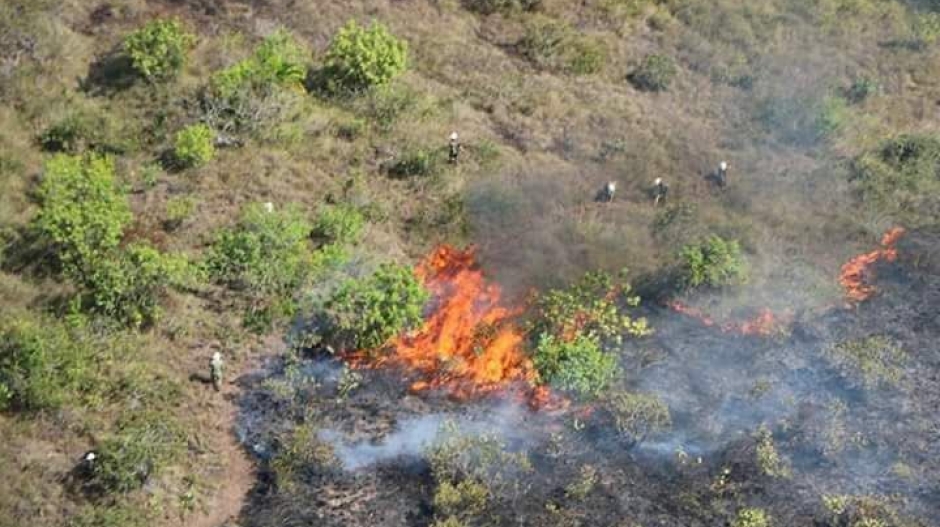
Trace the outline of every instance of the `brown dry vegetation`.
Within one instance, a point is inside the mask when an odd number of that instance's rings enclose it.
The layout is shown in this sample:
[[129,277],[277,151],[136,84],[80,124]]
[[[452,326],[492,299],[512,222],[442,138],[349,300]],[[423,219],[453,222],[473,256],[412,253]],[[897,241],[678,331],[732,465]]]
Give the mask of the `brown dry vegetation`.
[[[23,252],[35,207],[32,193],[46,157],[36,141],[42,132],[78,109],[103,117],[108,141],[122,144],[117,173],[128,189],[135,220],[124,241],[142,239],[197,260],[221,229],[235,224],[243,205],[260,202],[295,203],[311,214],[327,202],[346,202],[368,212],[364,240],[354,249],[361,260],[413,261],[439,242],[475,243],[489,272],[514,293],[566,282],[586,270],[630,268],[640,278],[673,265],[677,248],[712,233],[740,240],[751,264],[751,282],[712,305],[718,311],[745,304],[783,308],[834,303],[834,274],[845,257],[871,245],[895,217],[858,199],[849,180],[849,161],[898,134],[940,134],[940,47],[934,42],[918,44],[913,20],[937,7],[929,2],[890,0],[631,0],[543,1],[538,11],[477,15],[456,0],[107,0],[4,0],[0,14],[0,317],[45,312],[61,318],[70,288]],[[0,527],[65,525],[93,507],[126,510],[145,525],[204,525],[205,517],[224,520],[215,507],[239,507],[221,487],[230,476],[232,402],[240,389],[234,383],[218,395],[190,376],[204,373],[213,350],[225,352],[231,380],[276,351],[283,324],[260,337],[242,327],[246,297],[215,285],[170,293],[162,321],[141,335],[108,337],[136,339],[133,354],[113,358],[133,388],[115,388],[96,405],[69,405],[36,414],[0,413]],[[297,93],[295,117],[256,134],[245,134],[246,147],[223,150],[205,167],[172,173],[158,163],[179,128],[199,120],[198,93],[212,73],[249,55],[259,39],[285,26],[310,50],[309,64],[316,69],[333,34],[348,20],[380,20],[410,46],[409,70],[391,84],[398,102],[367,94],[345,100]],[[69,489],[67,479],[82,454],[113,433],[122,416],[141,407],[159,411],[184,430],[178,453],[141,490],[99,501]],[[124,35],[155,17],[178,17],[198,38],[188,64],[178,79],[163,87],[134,82],[125,87],[107,70]],[[598,73],[579,76],[533,65],[517,49],[526,26],[536,15],[558,21],[595,40],[606,51]],[[383,164],[421,148],[443,153],[450,130],[459,130],[465,148],[458,166],[439,165],[427,177],[389,178]],[[626,77],[652,52],[674,58],[678,72],[668,89],[658,92],[638,91]],[[857,105],[846,103],[832,130],[822,133],[817,123],[826,97],[835,97],[862,77],[873,79],[881,89]],[[165,229],[168,202],[182,197],[192,198],[193,210],[175,229]],[[723,158],[732,164],[730,187],[719,193],[705,178]],[[664,177],[671,185],[667,206],[654,208],[648,190],[655,177]],[[592,201],[597,190],[609,179],[619,182],[617,200],[607,206]],[[380,110],[401,106],[384,124]]]

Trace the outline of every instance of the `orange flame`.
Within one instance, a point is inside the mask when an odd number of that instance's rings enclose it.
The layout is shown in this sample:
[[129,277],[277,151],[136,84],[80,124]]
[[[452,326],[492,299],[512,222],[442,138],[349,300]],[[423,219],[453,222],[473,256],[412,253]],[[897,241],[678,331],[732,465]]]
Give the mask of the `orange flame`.
[[898,255],[896,245],[906,231],[900,227],[894,227],[886,232],[882,238],[881,243],[882,248],[863,254],[854,257],[842,266],[839,279],[840,283],[845,290],[846,298],[851,302],[861,302],[871,297],[878,290],[875,286],[869,283],[875,274],[872,266],[880,261],[892,262],[896,260]]
[[745,335],[769,336],[781,333],[788,322],[789,316],[778,317],[767,308],[762,308],[753,318],[742,321],[729,321],[720,324],[700,310],[677,301],[672,301],[667,305],[675,311],[698,320],[705,326],[717,326],[723,332]]
[[[392,340],[388,345],[391,355],[383,361],[420,373],[423,378],[410,386],[413,391],[442,388],[461,398],[500,390],[520,382],[531,389],[537,380],[537,373],[523,348],[524,334],[512,321],[522,311],[501,306],[501,290],[497,285],[486,282],[471,249],[462,251],[445,245],[434,250],[416,269],[416,274],[431,292],[436,305],[432,313],[420,329]],[[542,406],[553,398],[547,388],[532,388],[532,404]]]

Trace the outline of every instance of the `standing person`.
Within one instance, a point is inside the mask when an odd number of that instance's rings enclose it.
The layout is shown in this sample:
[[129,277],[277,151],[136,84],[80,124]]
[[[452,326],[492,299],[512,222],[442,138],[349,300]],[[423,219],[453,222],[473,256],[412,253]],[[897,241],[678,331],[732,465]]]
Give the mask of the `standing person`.
[[654,186],[653,190],[654,196],[654,205],[659,205],[665,201],[668,191],[668,186],[660,176],[654,180]]
[[720,188],[724,188],[727,182],[727,178],[728,164],[726,161],[721,161],[718,168],[717,174],[717,183]]
[[458,133],[455,131],[450,134],[449,140],[449,156],[448,161],[452,164],[456,164],[461,150],[461,145],[459,142],[459,138]]
[[614,181],[609,181],[598,193],[597,197],[597,201],[604,202],[612,202],[615,196],[617,183]]
[[210,376],[213,386],[216,391],[220,391],[222,383],[224,364],[221,353],[217,351],[213,355],[210,361]]

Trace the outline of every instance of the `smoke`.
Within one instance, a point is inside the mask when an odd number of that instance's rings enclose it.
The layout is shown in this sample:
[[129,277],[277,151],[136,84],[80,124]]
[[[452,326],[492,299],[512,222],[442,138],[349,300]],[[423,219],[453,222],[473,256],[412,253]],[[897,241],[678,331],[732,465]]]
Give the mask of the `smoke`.
[[459,434],[471,436],[486,436],[507,444],[519,445],[532,443],[535,439],[534,433],[526,422],[537,417],[521,404],[506,400],[497,403],[469,406],[453,413],[442,412],[404,418],[397,421],[395,429],[386,435],[366,441],[349,442],[344,433],[331,429],[324,429],[319,432],[319,439],[330,444],[345,470],[354,471],[385,462],[422,458],[425,452],[439,441],[446,425],[454,425]]

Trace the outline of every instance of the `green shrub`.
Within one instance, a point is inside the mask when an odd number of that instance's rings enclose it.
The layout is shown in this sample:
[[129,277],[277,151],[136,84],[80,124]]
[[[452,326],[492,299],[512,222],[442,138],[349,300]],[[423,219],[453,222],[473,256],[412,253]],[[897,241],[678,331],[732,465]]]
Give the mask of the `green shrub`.
[[645,91],[663,91],[668,89],[678,71],[675,61],[669,56],[657,54],[653,54],[647,56],[635,70],[628,76],[628,80],[638,89]]
[[563,22],[545,16],[537,15],[527,20],[524,27],[524,35],[517,45],[523,56],[538,67],[545,68],[556,68],[559,64],[559,58],[565,46],[572,36],[572,29]]
[[369,28],[361,27],[351,19],[333,38],[326,55],[326,67],[329,74],[329,82],[334,90],[346,90],[357,91],[372,87],[385,85],[407,68],[408,43],[393,36],[384,25],[374,21]]
[[732,523],[732,527],[770,527],[770,520],[766,512],[761,509],[753,508],[746,508],[739,511],[738,512],[735,519]]
[[393,177],[400,178],[406,178],[420,176],[429,176],[435,173],[439,167],[442,160],[441,151],[429,150],[421,148],[417,148],[405,152],[388,167],[388,174]]
[[68,520],[67,527],[144,527],[151,524],[145,511],[126,505],[89,504],[84,506],[73,516]]
[[818,107],[815,125],[815,135],[820,139],[828,137],[839,131],[844,125],[849,116],[849,111],[845,99],[833,96],[828,96],[823,99]]
[[245,208],[236,228],[221,232],[211,250],[207,263],[210,274],[218,281],[235,288],[246,289],[252,296],[290,295],[305,279],[312,269],[312,255],[308,239],[313,227],[297,207],[289,206],[269,211],[258,203]]
[[110,258],[102,259],[87,276],[83,284],[86,290],[85,299],[91,310],[133,327],[152,324],[160,317],[160,300],[172,285],[181,283],[187,271],[188,263],[183,258],[164,254],[148,245],[134,244],[114,253]]
[[171,198],[167,201],[165,214],[164,225],[167,230],[174,230],[178,228],[191,216],[195,209],[196,205],[196,201],[190,196],[181,196]]
[[124,41],[124,50],[130,58],[134,69],[142,76],[151,82],[165,81],[174,77],[179,73],[185,64],[188,52],[195,42],[195,37],[184,30],[181,24],[175,20],[154,20],[127,36]]
[[185,127],[176,134],[174,145],[174,159],[180,166],[193,168],[203,166],[214,158],[215,154],[214,139],[214,134],[211,128],[204,124],[196,124]]
[[702,243],[683,247],[680,253],[682,282],[685,287],[694,288],[704,285],[715,287],[740,283],[747,279],[747,268],[737,241],[729,241],[713,234]]
[[489,490],[485,485],[470,479],[466,479],[456,484],[447,480],[440,482],[435,489],[433,497],[433,503],[435,514],[445,517],[471,517],[483,511],[489,498]]
[[233,97],[250,92],[268,91],[278,87],[300,87],[307,75],[307,52],[287,30],[278,30],[264,39],[251,57],[213,75],[212,87],[221,98]]
[[851,103],[856,104],[862,103],[870,97],[879,93],[882,90],[876,80],[868,77],[862,77],[855,80],[845,91],[845,96]]
[[126,198],[115,182],[113,161],[109,158],[96,155],[87,155],[83,157],[56,155],[46,163],[37,194],[40,208],[35,220],[35,227],[53,246],[67,276],[80,282],[94,271],[94,267],[116,247],[120,241],[125,227],[132,218]]
[[650,435],[669,428],[672,424],[670,412],[668,406],[656,396],[622,391],[617,391],[605,398],[605,407],[610,413],[613,419],[615,427],[620,434],[635,444],[643,441]]
[[312,231],[315,236],[327,243],[332,244],[336,243],[341,244],[355,243],[361,235],[365,222],[365,218],[359,210],[348,205],[337,205],[323,208],[318,215],[314,222]]
[[122,132],[108,116],[93,110],[80,108],[70,111],[65,118],[56,122],[47,128],[40,134],[38,141],[42,149],[48,152],[61,152],[75,154],[88,150],[93,150],[104,153],[121,153],[131,147],[131,140],[120,138]]
[[916,43],[921,47],[925,47],[935,44],[940,38],[940,13],[936,12],[927,12],[916,15],[913,26]]
[[600,343],[596,336],[577,335],[573,340],[563,340],[548,334],[542,334],[532,355],[532,361],[540,376],[540,380],[562,390],[571,392],[585,399],[598,397],[621,373],[616,356],[602,351]]
[[761,425],[756,434],[756,462],[758,467],[763,474],[772,477],[778,477],[785,478],[790,476],[791,472],[786,462],[782,459],[775,446],[771,432],[765,427]]
[[595,39],[584,37],[579,37],[572,40],[566,51],[564,71],[576,75],[588,75],[597,73],[601,71],[607,59],[607,51],[602,41]]
[[89,485],[104,493],[126,493],[139,488],[158,472],[181,451],[183,444],[182,435],[175,425],[165,417],[144,413],[129,421],[119,424],[119,431],[100,444],[97,449],[97,457],[93,465]]
[[17,410],[34,411],[58,408],[69,403],[82,403],[82,395],[92,392],[96,387],[94,374],[96,355],[95,347],[79,332],[56,320],[34,317],[18,317],[0,320],[0,398],[0,409],[7,407]]
[[370,277],[362,279],[351,279],[345,282],[326,304],[326,311],[331,323],[329,338],[340,349],[374,349],[380,347],[392,337],[421,323],[424,306],[430,296],[409,267],[385,263]]
[[847,375],[859,379],[861,385],[871,388],[880,384],[895,385],[900,382],[904,371],[904,366],[908,359],[908,355],[902,348],[886,337],[877,335],[859,339],[840,342],[826,349],[826,355],[835,367]]

